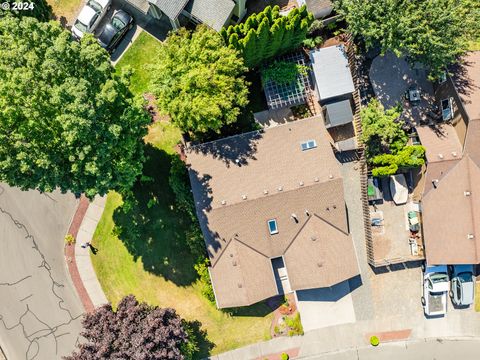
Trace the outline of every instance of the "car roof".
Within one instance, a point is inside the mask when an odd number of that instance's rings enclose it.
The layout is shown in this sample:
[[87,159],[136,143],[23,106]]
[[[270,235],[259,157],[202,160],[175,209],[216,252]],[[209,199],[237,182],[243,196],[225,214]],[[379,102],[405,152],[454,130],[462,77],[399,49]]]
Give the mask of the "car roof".
[[117,31],[109,22],[104,28],[98,38],[99,41],[106,45],[109,45],[110,42],[117,32]]
[[77,19],[82,23],[86,25],[88,25],[93,17],[94,17],[96,13],[95,10],[88,6],[84,6],[79,15]]
[[468,300],[469,301],[468,304],[470,304],[474,297],[474,283],[472,282],[462,282],[461,285],[462,289],[461,293],[462,299],[462,304],[463,302],[466,306],[467,305],[466,301]]

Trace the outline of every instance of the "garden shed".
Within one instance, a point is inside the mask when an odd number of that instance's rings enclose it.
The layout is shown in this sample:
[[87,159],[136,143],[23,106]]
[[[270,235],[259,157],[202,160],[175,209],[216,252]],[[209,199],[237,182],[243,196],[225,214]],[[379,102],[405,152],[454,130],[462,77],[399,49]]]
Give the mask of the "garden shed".
[[310,58],[313,70],[315,81],[315,87],[317,91],[320,102],[322,105],[336,101],[350,99],[355,89],[348,61],[346,50],[344,46],[340,44],[315,50],[310,53]]
[[353,115],[351,105],[349,100],[344,100],[336,102],[324,106],[324,115],[326,128],[328,128],[343,125],[350,123],[353,119]]

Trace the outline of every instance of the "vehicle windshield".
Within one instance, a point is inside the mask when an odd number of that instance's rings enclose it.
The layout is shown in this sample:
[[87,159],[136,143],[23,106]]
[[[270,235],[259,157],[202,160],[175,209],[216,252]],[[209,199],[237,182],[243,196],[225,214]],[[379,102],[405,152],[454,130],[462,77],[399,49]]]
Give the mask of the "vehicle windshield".
[[94,0],[90,0],[88,3],[88,7],[89,6],[97,12],[101,12],[102,8],[102,7],[99,3]]
[[85,33],[87,31],[87,27],[86,25],[82,23],[77,19],[74,25],[77,29],[83,33]]
[[463,272],[459,274],[458,277],[461,283],[462,282],[472,282],[472,274],[469,272]]
[[117,17],[113,17],[112,21],[111,23],[113,27],[117,30],[121,30],[127,25],[124,22]]
[[431,274],[430,278],[433,284],[443,282],[447,282],[448,280],[447,274],[441,273],[436,273],[432,275]]

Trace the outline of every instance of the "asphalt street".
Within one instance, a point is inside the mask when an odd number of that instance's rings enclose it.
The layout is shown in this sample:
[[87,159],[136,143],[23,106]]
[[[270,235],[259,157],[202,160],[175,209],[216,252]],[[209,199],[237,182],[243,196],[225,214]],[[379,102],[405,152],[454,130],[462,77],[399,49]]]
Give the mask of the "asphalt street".
[[9,360],[21,360],[25,359],[52,360],[70,354],[78,341],[83,310],[67,271],[63,252],[64,238],[75,210],[77,202],[73,195],[56,192],[43,195],[36,191],[23,191],[0,183],[0,344]]

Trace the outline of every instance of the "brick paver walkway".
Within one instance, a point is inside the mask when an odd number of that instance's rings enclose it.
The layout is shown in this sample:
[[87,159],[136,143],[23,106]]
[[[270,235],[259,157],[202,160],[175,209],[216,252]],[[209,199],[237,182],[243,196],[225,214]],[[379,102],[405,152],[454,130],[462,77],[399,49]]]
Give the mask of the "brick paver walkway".
[[[94,308],[93,304],[89,296],[81,279],[75,259],[75,244],[65,246],[65,253],[67,265],[72,281],[76,289],[83,306],[87,312],[91,312]],[[78,207],[75,213],[71,224],[68,233],[72,235],[76,238],[84,217],[89,206],[89,200],[83,196],[80,199]]]

